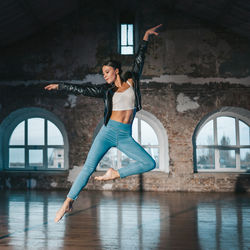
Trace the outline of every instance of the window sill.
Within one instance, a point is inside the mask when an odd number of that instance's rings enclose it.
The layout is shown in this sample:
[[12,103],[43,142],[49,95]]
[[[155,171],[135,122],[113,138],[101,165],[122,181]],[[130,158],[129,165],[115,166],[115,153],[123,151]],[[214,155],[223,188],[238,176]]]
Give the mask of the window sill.
[[47,175],[63,175],[67,176],[69,172],[68,168],[67,170],[29,170],[2,170],[0,171],[0,175],[11,175],[28,176]]
[[194,172],[195,175],[208,174],[214,174],[212,175],[220,174],[235,175],[250,175],[250,172],[242,171],[227,171],[229,172],[225,171],[202,171],[198,172]]

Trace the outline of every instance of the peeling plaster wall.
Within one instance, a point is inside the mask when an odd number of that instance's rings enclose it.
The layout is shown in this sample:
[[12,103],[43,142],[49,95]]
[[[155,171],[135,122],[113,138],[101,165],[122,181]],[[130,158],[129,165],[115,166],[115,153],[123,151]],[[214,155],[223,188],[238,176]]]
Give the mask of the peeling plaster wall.
[[[154,23],[166,23],[165,28],[158,37],[149,43],[141,84],[141,88],[143,109],[151,113],[163,124],[169,139],[169,173],[155,172],[145,173],[142,177],[134,176],[105,183],[96,181],[91,177],[86,189],[113,190],[189,191],[235,191],[239,190],[250,191],[249,175],[234,173],[194,173],[192,136],[199,121],[207,114],[225,106],[239,107],[250,110],[250,93],[249,89],[250,81],[249,69],[250,61],[250,50],[249,41],[219,28],[212,28],[190,17],[170,14],[159,6],[154,8],[148,8],[148,0],[139,8],[140,12],[135,14],[140,25],[136,35],[141,38],[144,30]],[[77,84],[89,81],[98,84],[104,82],[100,73],[102,62],[111,57],[122,62],[125,70],[129,69],[134,59],[130,56],[122,56],[117,54],[117,28],[111,13],[106,14],[107,6],[92,7],[86,6],[87,10],[83,8],[78,13],[85,13],[76,17],[69,16],[27,39],[0,51],[0,123],[12,112],[22,107],[41,107],[54,113],[64,124],[68,134],[69,142],[69,171],[51,174],[43,173],[20,173],[0,171],[0,188],[68,189],[81,169],[87,156],[91,144],[94,131],[103,116],[103,103],[102,99],[70,95],[54,91],[49,92],[42,89],[45,84],[61,81],[71,82]],[[93,176],[102,174],[96,171]],[[156,16],[156,20],[151,19]]]
[[[107,5],[94,6],[87,2],[78,12],[77,18],[75,13],[59,21],[27,39],[0,50],[0,79],[8,81],[17,80],[82,80],[89,74],[99,74],[102,63],[107,59],[112,58],[122,61],[125,70],[131,67],[132,56],[120,56],[117,52],[117,25],[116,20],[117,14],[122,7],[122,3],[111,8]],[[150,42],[144,68],[144,75],[158,78],[161,83],[163,78],[177,76],[180,82],[191,82],[190,77],[202,84],[202,78],[215,78],[210,81],[217,81],[216,78],[244,78],[249,76],[250,52],[249,41],[245,39],[220,28],[213,28],[197,19],[178,13],[169,13],[168,9],[164,8],[164,1],[162,0],[153,9],[149,2],[137,3],[133,1],[126,2],[131,6],[131,12],[138,10],[135,14],[139,29],[135,31],[136,38],[140,40],[145,29],[159,22],[164,24],[160,36]],[[171,81],[175,83],[176,79],[169,79]],[[93,81],[97,79],[88,79]]]

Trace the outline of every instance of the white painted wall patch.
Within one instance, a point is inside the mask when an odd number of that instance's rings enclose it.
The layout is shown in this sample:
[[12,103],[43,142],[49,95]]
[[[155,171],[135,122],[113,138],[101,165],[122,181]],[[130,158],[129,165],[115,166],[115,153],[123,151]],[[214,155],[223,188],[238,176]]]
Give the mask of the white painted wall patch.
[[70,94],[69,93],[67,101],[64,106],[64,107],[68,107],[73,108],[76,106],[77,96]]
[[[184,112],[190,110],[196,109],[199,108],[199,104],[196,101],[192,100],[187,96],[186,96],[182,93],[180,93],[177,97],[177,106],[176,108],[178,112]],[[195,99],[197,100],[197,96]]]
[[74,165],[73,169],[70,170],[69,173],[67,180],[72,183],[73,183],[77,176],[80,172],[82,168],[83,167],[75,166]]
[[108,184],[104,184],[102,187],[103,190],[112,190],[113,184],[111,183],[106,183]]

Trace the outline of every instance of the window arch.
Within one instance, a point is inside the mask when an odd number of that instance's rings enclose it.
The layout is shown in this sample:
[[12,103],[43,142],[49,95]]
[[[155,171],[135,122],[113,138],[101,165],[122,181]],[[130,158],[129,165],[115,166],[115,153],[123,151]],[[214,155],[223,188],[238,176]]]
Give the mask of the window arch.
[[[155,159],[156,163],[156,169],[153,171],[162,171],[169,172],[169,163],[168,144],[168,140],[167,135],[165,129],[159,120],[154,116],[150,113],[144,110],[139,111],[141,112],[137,112],[133,123],[132,134],[133,138],[142,145],[149,154]],[[106,154],[98,165],[97,170],[105,170],[111,166],[116,169],[128,165],[131,160],[123,153],[116,148],[111,148]],[[102,125],[104,121],[101,121],[98,125],[94,133],[94,137],[96,136]]]
[[215,112],[210,114],[203,118],[196,128],[193,138],[195,171],[202,172],[206,171],[221,172],[243,172],[250,171],[250,111],[241,108],[231,107],[225,107]]
[[7,170],[21,170],[25,171],[38,170],[64,170],[68,169],[68,140],[65,128],[61,121],[52,113],[44,109],[32,107],[30,108],[25,108],[14,111],[3,121],[0,127],[0,135],[2,150],[0,151],[2,156],[1,168]]

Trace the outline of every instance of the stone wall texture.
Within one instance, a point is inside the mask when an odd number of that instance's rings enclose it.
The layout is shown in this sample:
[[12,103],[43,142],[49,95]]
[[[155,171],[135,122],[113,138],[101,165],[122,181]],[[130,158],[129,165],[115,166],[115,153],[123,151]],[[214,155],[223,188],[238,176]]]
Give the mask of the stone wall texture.
[[[200,120],[209,113],[226,106],[243,108],[250,111],[250,65],[250,48],[248,40],[221,28],[207,25],[192,17],[170,13],[159,4],[150,9],[146,2],[133,13],[137,24],[136,32],[137,42],[142,38],[144,30],[159,23],[164,23],[160,36],[150,40],[147,52],[141,85],[143,109],[151,113],[162,123],[168,137],[169,155],[169,173],[161,172],[152,172],[137,176],[133,176],[120,180],[105,182],[96,182],[93,177],[104,173],[96,171],[85,188],[91,190],[127,190],[168,191],[204,191],[219,192],[250,191],[250,175],[246,173],[195,173],[194,166],[192,137],[196,127]],[[103,61],[110,58],[116,59],[122,62],[124,70],[130,69],[133,60],[133,56],[122,56],[117,53],[117,25],[119,18],[113,19],[118,10],[112,9],[107,12],[106,5],[94,6],[89,5],[81,8],[77,16],[71,15],[24,40],[0,50],[0,123],[13,111],[26,107],[39,107],[54,113],[63,123],[67,131],[69,142],[69,171],[57,173],[25,172],[11,172],[0,170],[0,188],[69,189],[78,171],[72,175],[73,169],[81,167],[84,163],[93,138],[95,128],[103,117],[103,103],[102,99],[80,96],[75,97],[56,91],[47,92],[43,88],[48,82],[68,81],[77,82],[89,79],[101,81],[100,69]],[[117,9],[125,7],[122,5]]]

